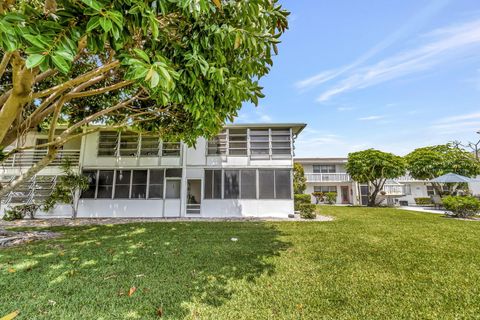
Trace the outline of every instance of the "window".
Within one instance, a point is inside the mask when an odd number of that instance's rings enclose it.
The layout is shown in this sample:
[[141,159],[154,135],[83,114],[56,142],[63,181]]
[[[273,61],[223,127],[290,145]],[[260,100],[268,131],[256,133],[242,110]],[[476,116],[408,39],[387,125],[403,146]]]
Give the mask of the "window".
[[163,142],[162,151],[162,156],[176,156],[176,157],[180,156],[180,142]]
[[277,157],[287,156],[291,156],[291,138],[290,129],[271,129],[272,152],[272,156]]
[[87,189],[82,192],[81,197],[82,198],[95,198],[96,189],[97,177],[97,172],[96,170],[94,171],[83,171],[83,175],[87,177],[89,185]]
[[140,154],[141,156],[150,157],[157,157],[159,153],[159,137],[153,136],[146,136],[142,135],[141,138],[141,147]]
[[229,155],[238,156],[236,155],[241,156],[247,155],[247,129],[229,129],[228,131],[229,143],[228,145],[229,149]]
[[250,130],[250,153],[253,158],[269,158],[269,129],[256,129],[254,130]]
[[239,197],[240,190],[239,189],[239,170],[225,170],[224,173],[224,198],[227,199],[238,199]]
[[169,199],[176,199],[180,198],[180,194],[181,180],[167,180],[166,183],[166,198]]
[[131,197],[133,199],[145,199],[146,197],[147,179],[147,170],[133,170],[132,180]]
[[337,190],[337,187],[335,186],[314,186],[314,192],[324,192],[322,193],[335,192],[336,194]]
[[204,195],[205,199],[221,199],[222,195],[221,196],[222,178],[222,170],[205,170],[204,189]]
[[112,198],[113,182],[114,171],[112,170],[100,170],[99,172],[98,179],[97,198]]
[[161,199],[163,198],[164,174],[164,170],[162,169],[157,169],[153,170],[154,169],[150,170],[149,190],[149,194],[148,198],[151,199]]
[[241,193],[240,198],[243,199],[256,199],[256,170],[241,170],[241,187],[240,189]]
[[130,198],[131,171],[129,170],[117,170],[115,176],[115,187],[114,198],[119,199],[126,199]]
[[291,199],[291,183],[290,170],[275,170],[275,198],[278,199]]
[[274,199],[274,170],[258,170],[259,180],[259,199]]
[[97,154],[99,157],[104,156],[116,156],[116,152],[118,145],[118,132],[110,131],[101,131],[99,135],[99,141]]
[[120,135],[120,156],[124,156],[135,157],[138,155],[138,142],[139,138],[138,134],[131,132],[122,132]]
[[[426,186],[427,190],[427,195],[430,196],[437,195],[438,193],[432,185],[428,185]],[[446,185],[444,185],[441,187],[444,192],[448,192],[449,191],[449,187]]]
[[225,155],[226,153],[227,137],[227,131],[223,130],[220,134],[213,138],[208,141],[207,152],[208,155]]
[[336,171],[335,165],[313,165],[313,172],[316,173],[335,173]]

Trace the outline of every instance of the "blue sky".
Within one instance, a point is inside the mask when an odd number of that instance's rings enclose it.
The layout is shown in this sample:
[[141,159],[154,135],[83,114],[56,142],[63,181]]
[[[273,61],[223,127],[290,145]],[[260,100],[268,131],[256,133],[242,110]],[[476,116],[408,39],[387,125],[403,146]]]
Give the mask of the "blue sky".
[[296,141],[296,155],[301,157],[316,156],[346,156],[349,152],[371,148],[375,148],[403,155],[417,147],[445,143],[452,140],[471,141],[480,138],[475,132],[480,130],[480,0],[374,0],[364,1],[342,0],[283,0],[282,5],[291,12],[290,28],[283,37],[270,74],[260,81],[266,95],[257,108],[247,104],[242,108],[236,122],[305,122],[308,126]]

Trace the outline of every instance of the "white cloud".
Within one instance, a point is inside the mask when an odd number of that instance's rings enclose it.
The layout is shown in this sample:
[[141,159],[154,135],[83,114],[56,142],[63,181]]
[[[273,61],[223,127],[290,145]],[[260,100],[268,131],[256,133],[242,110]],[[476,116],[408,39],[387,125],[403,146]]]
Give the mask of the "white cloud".
[[378,115],[374,115],[370,116],[362,117],[358,118],[358,120],[363,121],[370,121],[384,119],[385,117],[386,116]]
[[415,29],[424,24],[433,16],[449,4],[452,0],[435,0],[417,13],[398,29],[394,32],[390,34],[383,40],[351,63],[337,69],[328,70],[303,80],[298,81],[295,85],[298,89],[303,90],[309,89],[317,86],[334,79],[356,68],[366,62],[370,59],[413,31]]
[[322,93],[316,101],[323,102],[331,98],[344,92],[369,87],[387,81],[407,75],[429,69],[452,58],[458,58],[458,56],[473,49],[477,49],[480,45],[480,19],[475,21],[453,26],[449,28],[438,29],[430,33],[428,37],[431,40],[420,47],[397,54],[366,67],[357,68],[336,84]]
[[437,123],[449,123],[459,121],[476,119],[480,119],[480,112],[476,112],[478,113],[472,113],[459,115],[447,117],[443,118],[438,120]]

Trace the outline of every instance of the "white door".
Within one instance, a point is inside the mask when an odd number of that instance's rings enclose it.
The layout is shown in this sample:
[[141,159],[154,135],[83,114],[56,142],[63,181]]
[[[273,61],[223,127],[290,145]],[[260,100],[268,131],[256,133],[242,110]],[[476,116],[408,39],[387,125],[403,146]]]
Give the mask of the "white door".
[[171,179],[167,178],[165,186],[164,211],[164,217],[180,217],[181,209],[180,199],[181,187],[181,179]]

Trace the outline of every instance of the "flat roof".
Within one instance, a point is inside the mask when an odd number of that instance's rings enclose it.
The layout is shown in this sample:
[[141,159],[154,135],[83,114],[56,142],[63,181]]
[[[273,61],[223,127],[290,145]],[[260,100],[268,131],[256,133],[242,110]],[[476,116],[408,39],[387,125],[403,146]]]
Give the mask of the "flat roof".
[[313,157],[309,158],[294,158],[294,162],[302,163],[306,164],[323,163],[346,163],[348,159],[349,158],[343,157]]
[[225,124],[226,129],[227,128],[292,128],[292,129],[295,134],[299,134],[306,126],[308,124],[302,123],[234,123],[232,124]]

